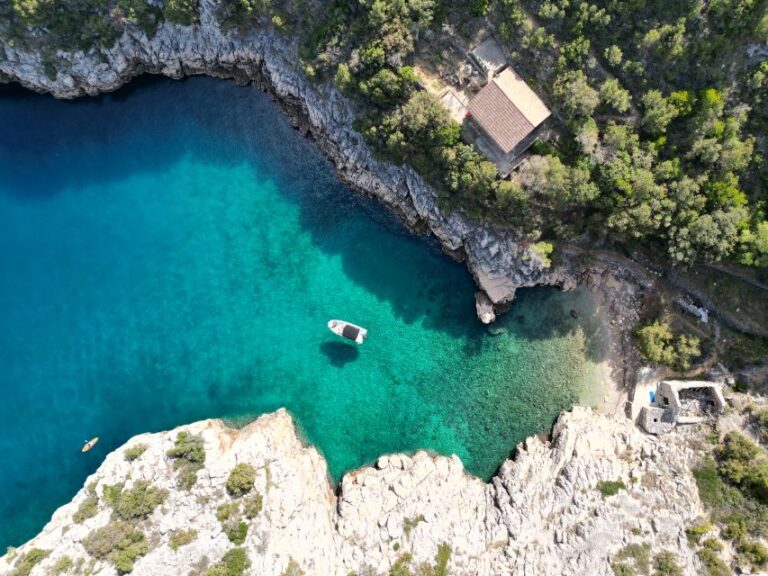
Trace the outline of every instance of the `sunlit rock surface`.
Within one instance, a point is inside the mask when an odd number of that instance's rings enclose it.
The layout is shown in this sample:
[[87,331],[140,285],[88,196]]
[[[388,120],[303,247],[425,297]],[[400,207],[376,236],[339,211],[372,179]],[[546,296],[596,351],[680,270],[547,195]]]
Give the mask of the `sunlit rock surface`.
[[[412,553],[414,565],[434,562],[439,544],[451,546],[450,573],[456,575],[534,574],[541,575],[610,575],[610,560],[628,543],[648,543],[652,554],[672,550],[688,576],[700,573],[684,532],[702,512],[689,466],[695,455],[681,435],[675,433],[658,440],[643,435],[629,421],[598,415],[584,407],[561,415],[549,443],[534,436],[519,446],[515,459],[506,461],[488,485],[465,472],[459,458],[426,454],[381,456],[375,465],[346,474],[336,492],[328,480],[325,461],[315,448],[303,444],[287,411],[265,415],[240,430],[228,428],[219,420],[203,421],[168,432],[136,436],[109,456],[71,503],[59,509],[40,535],[0,561],[0,574],[10,573],[20,557],[34,547],[52,552],[32,570],[32,576],[44,576],[64,555],[103,576],[117,573],[108,561],[93,562],[81,543],[86,536],[109,522],[113,511],[102,495],[104,486],[123,483],[127,490],[141,479],[169,492],[165,502],[137,524],[147,536],[150,551],[135,563],[133,575],[188,574],[193,566],[216,562],[233,547],[215,514],[219,505],[233,501],[225,486],[230,472],[237,463],[249,463],[257,470],[254,490],[263,496],[263,509],[250,521],[244,545],[251,563],[250,574],[281,575],[293,560],[309,575],[386,574],[401,554]],[[180,430],[203,436],[207,459],[191,492],[179,489],[174,461],[166,455]],[[72,519],[91,489],[99,496],[99,513],[79,524]],[[173,530],[196,530],[195,540],[173,551],[169,542]],[[605,498],[598,488],[599,481],[623,481],[627,489]],[[143,443],[148,448],[136,461],[126,461],[125,450]]]

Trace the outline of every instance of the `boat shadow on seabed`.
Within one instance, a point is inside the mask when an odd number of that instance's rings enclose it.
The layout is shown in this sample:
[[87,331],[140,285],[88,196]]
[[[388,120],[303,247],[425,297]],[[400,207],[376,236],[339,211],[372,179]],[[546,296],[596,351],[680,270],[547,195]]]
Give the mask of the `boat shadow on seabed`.
[[328,341],[321,344],[321,351],[330,361],[333,366],[340,368],[357,359],[360,354],[359,348],[355,345],[337,341]]

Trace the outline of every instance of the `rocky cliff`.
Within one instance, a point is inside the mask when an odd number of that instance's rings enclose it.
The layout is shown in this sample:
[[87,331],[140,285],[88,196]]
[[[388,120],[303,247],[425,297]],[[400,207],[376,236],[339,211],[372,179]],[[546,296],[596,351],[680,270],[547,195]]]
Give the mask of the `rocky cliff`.
[[[481,317],[492,320],[491,310],[482,307],[485,293],[495,306],[513,300],[516,288],[544,284],[572,287],[586,268],[578,259],[562,258],[560,265],[550,268],[513,235],[470,221],[462,215],[445,213],[439,208],[434,191],[410,168],[394,166],[376,159],[352,126],[354,116],[352,104],[330,85],[310,83],[300,66],[297,43],[290,37],[267,28],[255,30],[247,35],[224,33],[219,29],[214,16],[215,3],[211,0],[201,0],[199,25],[187,27],[164,23],[150,40],[138,27],[128,27],[113,48],[90,53],[57,51],[55,58],[57,74],[53,80],[46,72],[46,61],[41,54],[5,43],[0,51],[0,77],[61,98],[72,98],[116,89],[141,73],[162,74],[176,78],[192,74],[205,74],[258,82],[273,93],[298,127],[315,138],[327,156],[333,161],[341,178],[359,191],[376,197],[398,214],[411,229],[430,232],[436,236],[447,253],[458,259],[465,258],[480,288]],[[616,262],[602,263],[603,269],[616,269]],[[589,267],[602,266],[592,258]],[[635,273],[625,269],[620,274]]]
[[[688,576],[700,573],[684,532],[701,513],[696,487],[688,468],[694,455],[682,437],[674,434],[656,440],[639,433],[630,422],[596,414],[584,407],[561,416],[548,443],[534,436],[520,445],[515,459],[506,461],[488,485],[466,473],[459,459],[427,454],[381,456],[375,465],[346,474],[335,492],[328,479],[326,463],[317,450],[300,442],[289,414],[281,409],[238,430],[226,427],[220,420],[207,420],[164,433],[138,435],[110,455],[71,502],[58,510],[39,536],[0,560],[0,574],[11,574],[31,553],[43,557],[31,570],[31,576],[55,573],[55,566],[70,565],[70,573],[117,574],[111,560],[94,558],[93,534],[117,519],[126,519],[146,536],[146,549],[133,562],[134,575],[204,574],[235,546],[222,510],[248,526],[239,543],[251,562],[248,574],[281,575],[291,566],[309,575],[387,574],[397,560],[411,555],[414,569],[422,563],[433,567],[440,545],[451,575],[610,575],[610,562],[636,543],[652,557],[664,550],[671,551]],[[185,491],[177,460],[170,456],[181,431],[201,438],[206,458],[194,485]],[[255,471],[250,493],[233,496],[227,481],[236,464],[249,464]],[[601,481],[624,482],[616,495],[601,494]],[[115,501],[113,486],[132,496]],[[147,493],[160,494],[153,505],[146,505]],[[143,497],[136,496],[136,487],[143,487]]]

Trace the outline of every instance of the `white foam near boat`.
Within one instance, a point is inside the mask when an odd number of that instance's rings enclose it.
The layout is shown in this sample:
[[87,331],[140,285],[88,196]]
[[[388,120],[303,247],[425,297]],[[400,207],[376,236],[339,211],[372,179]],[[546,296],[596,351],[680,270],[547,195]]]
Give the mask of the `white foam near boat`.
[[362,344],[367,336],[367,330],[361,327],[345,321],[339,320],[330,320],[327,325],[330,330],[341,337],[354,341],[358,344]]

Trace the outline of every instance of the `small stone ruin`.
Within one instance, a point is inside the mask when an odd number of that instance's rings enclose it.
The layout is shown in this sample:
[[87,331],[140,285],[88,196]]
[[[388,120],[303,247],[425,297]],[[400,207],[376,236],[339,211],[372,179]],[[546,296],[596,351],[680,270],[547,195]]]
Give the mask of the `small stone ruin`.
[[653,403],[648,406],[643,407],[640,417],[643,428],[649,433],[657,435],[668,433],[677,425],[703,423],[715,415],[722,413],[725,407],[725,400],[722,393],[722,385],[714,382],[700,381],[665,380],[658,383]]

